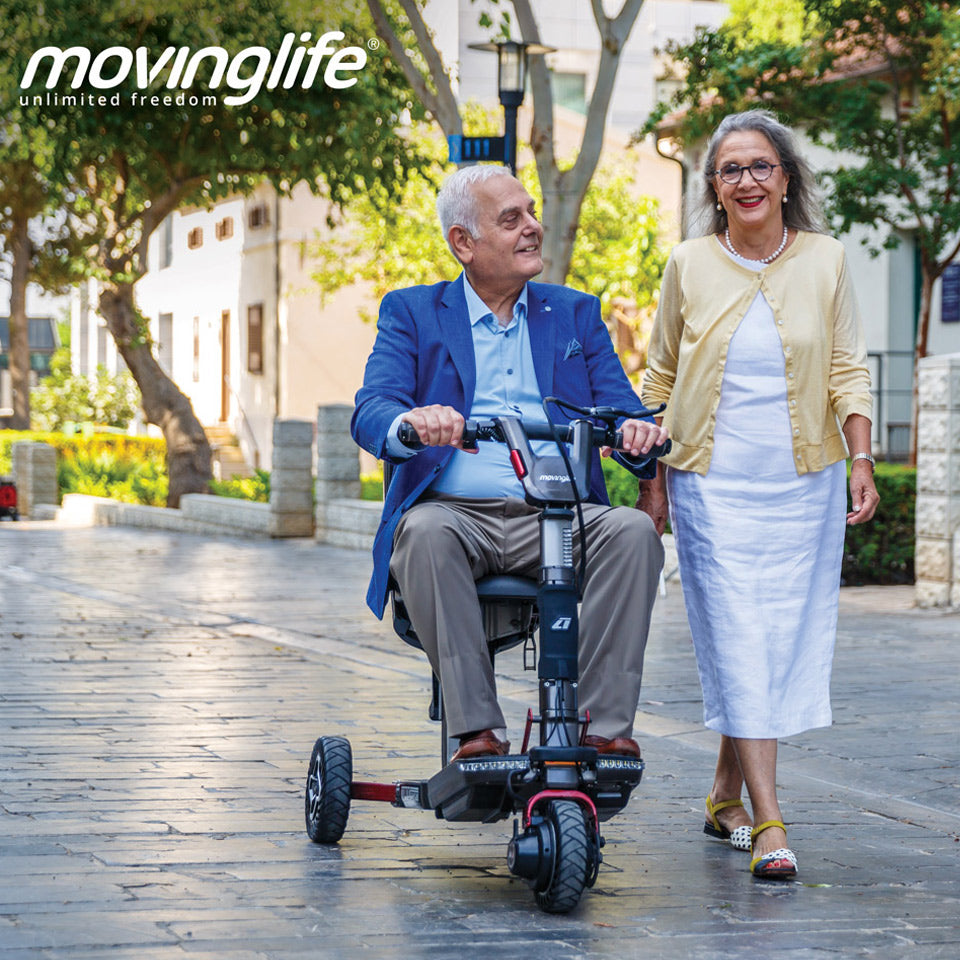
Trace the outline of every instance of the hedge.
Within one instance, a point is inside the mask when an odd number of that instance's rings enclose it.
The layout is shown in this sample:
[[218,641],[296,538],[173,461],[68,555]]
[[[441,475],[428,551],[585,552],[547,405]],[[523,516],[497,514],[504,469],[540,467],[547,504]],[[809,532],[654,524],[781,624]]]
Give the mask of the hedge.
[[108,433],[85,435],[69,435],[51,432],[2,430],[0,434],[0,475],[11,471],[11,446],[17,441],[45,442],[57,449],[57,470],[59,494],[78,493],[108,497],[125,502],[162,506],[166,503],[168,484],[165,463],[165,443],[163,439]]
[[881,584],[909,584],[914,582],[916,469],[897,464],[877,463],[875,473],[875,482],[881,502],[872,520],[866,524],[847,527],[842,570],[843,582],[848,585]]

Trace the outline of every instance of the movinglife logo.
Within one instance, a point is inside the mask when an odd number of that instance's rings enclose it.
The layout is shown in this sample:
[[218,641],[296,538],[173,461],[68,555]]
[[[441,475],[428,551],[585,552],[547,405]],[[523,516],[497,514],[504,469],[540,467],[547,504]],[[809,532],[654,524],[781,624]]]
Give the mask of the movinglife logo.
[[[249,103],[263,89],[290,89],[299,84],[304,89],[312,88],[321,70],[324,86],[337,90],[347,89],[358,82],[356,74],[366,65],[367,52],[360,46],[338,47],[334,45],[346,37],[341,31],[329,31],[320,36],[312,46],[307,46],[313,35],[309,32],[300,33],[298,46],[295,33],[286,33],[276,54],[264,46],[249,46],[232,55],[223,47],[207,46],[193,52],[187,47],[167,47],[156,56],[147,48],[109,47],[94,55],[88,46],[65,47],[47,46],[39,49],[31,56],[20,82],[21,89],[28,89],[48,67],[46,90],[51,90],[58,86],[71,60],[73,68],[72,89],[77,90],[85,83],[98,90],[111,90],[127,82],[131,75],[139,90],[147,90],[168,70],[166,89],[187,91],[194,83],[202,63],[212,61],[212,72],[206,84],[212,90],[223,85],[232,91],[223,101],[227,106]],[[106,103],[108,97],[89,94],[60,95],[47,93],[45,102],[66,105]],[[169,94],[163,97],[134,92],[130,95],[132,104],[170,105],[175,100]],[[176,96],[176,104],[208,103],[217,98],[181,95]],[[20,96],[21,105],[44,102],[44,94]],[[119,92],[110,97],[110,103],[119,104]]]

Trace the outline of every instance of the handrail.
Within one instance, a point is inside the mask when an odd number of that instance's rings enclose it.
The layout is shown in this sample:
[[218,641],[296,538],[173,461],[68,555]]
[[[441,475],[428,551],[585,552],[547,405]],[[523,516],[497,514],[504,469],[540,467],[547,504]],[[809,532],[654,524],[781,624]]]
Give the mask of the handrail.
[[252,445],[254,456],[254,468],[259,470],[260,464],[260,450],[252,427],[246,414],[239,396],[232,384],[228,374],[224,374],[223,379],[232,397],[235,399],[240,416],[242,425],[246,430],[249,439]]

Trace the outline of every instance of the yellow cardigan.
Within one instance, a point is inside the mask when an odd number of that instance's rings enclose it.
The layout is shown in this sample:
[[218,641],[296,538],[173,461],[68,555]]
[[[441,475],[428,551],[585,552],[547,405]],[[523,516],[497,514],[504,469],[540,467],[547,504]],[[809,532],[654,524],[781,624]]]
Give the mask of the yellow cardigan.
[[710,465],[716,412],[719,403],[728,344],[759,289],[773,310],[784,353],[787,396],[797,474],[821,470],[847,456],[839,426],[853,413],[872,418],[872,401],[864,337],[842,247],[834,238],[800,231],[784,254],[756,273],[732,260],[712,235],[681,243],[674,249],[665,270],[656,320],[648,349],[648,366],[641,389],[644,405],[669,404],[663,418],[673,440],[672,452],[662,460],[670,466],[706,475]]

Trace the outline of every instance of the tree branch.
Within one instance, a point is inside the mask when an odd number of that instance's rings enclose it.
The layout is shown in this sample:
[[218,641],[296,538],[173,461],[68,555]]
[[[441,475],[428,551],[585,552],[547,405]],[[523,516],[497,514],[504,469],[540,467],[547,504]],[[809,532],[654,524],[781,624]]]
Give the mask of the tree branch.
[[412,0],[400,0],[402,6],[416,38],[419,48],[425,59],[436,89],[431,91],[426,78],[407,53],[402,43],[391,25],[380,0],[367,0],[367,6],[373,19],[378,35],[386,42],[391,53],[399,64],[408,82],[424,106],[433,114],[446,136],[462,134],[462,122],[449,78],[439,53],[419,10]]
[[[543,56],[536,56],[530,62],[530,78],[534,109],[530,138],[531,145],[542,181],[547,170],[556,173],[556,158],[554,140],[554,107],[549,72]],[[529,0],[512,0],[523,40],[528,43],[542,43],[537,22]]]
[[592,0],[595,18],[601,33],[601,57],[596,80],[587,112],[587,120],[581,148],[572,172],[575,189],[585,189],[595,171],[603,145],[603,137],[622,50],[641,10],[644,0],[626,0],[617,17],[612,20],[604,15],[601,0]]

